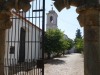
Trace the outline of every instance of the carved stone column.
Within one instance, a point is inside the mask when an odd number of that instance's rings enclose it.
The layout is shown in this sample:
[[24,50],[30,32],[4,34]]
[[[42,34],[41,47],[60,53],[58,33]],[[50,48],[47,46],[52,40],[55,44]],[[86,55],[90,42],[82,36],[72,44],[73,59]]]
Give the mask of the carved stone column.
[[10,18],[12,14],[11,13],[11,9],[16,9],[14,10],[18,11],[22,9],[25,13],[26,12],[31,8],[31,4],[29,3],[33,0],[0,0],[0,75],[4,75],[4,61],[5,47],[5,33],[6,29],[10,28],[12,24],[12,21],[11,23]]
[[91,6],[85,5],[87,6],[82,6],[77,8],[77,12],[79,13],[78,20],[80,24],[80,25],[84,27],[84,75],[100,75],[100,10],[99,5],[92,5],[94,6],[90,5]]
[[3,75],[4,75],[4,60],[3,57],[4,59],[5,47],[5,30],[1,29],[0,30],[0,74]]
[[5,38],[6,36],[5,35],[6,29],[10,28],[12,24],[12,22],[10,20],[10,14],[9,16],[8,12],[3,12],[1,13],[0,14],[0,75],[4,75],[4,62],[5,48]]

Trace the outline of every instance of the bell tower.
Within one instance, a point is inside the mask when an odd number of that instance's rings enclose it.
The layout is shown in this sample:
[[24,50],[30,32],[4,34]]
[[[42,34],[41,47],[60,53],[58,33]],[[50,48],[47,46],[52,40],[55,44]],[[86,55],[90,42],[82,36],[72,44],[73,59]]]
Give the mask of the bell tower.
[[57,27],[57,19],[58,15],[57,14],[53,9],[53,8],[52,6],[52,10],[50,10],[47,14],[47,19],[46,30],[51,29],[57,29],[58,25]]

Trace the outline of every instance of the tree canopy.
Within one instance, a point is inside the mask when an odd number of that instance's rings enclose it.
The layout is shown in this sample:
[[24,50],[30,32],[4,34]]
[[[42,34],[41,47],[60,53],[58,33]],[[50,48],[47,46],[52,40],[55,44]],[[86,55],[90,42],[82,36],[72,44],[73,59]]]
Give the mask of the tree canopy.
[[79,52],[83,51],[84,42],[79,28],[78,30],[77,28],[76,32],[76,36],[74,40],[75,47],[77,51],[77,52],[81,53]]
[[63,32],[59,29],[50,29],[46,31],[45,36],[44,46],[45,52],[50,53],[54,52],[59,54],[60,53],[61,53],[66,50],[70,47],[70,43],[69,40],[64,38],[64,32]]
[[77,29],[76,32],[76,38],[82,38],[80,29]]

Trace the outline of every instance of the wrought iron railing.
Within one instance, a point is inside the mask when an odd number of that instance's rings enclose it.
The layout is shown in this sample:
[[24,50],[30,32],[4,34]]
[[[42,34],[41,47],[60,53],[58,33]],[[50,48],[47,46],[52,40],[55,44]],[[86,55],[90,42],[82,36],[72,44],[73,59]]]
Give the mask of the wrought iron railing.
[[44,38],[45,22],[44,23],[45,19],[45,0],[33,0],[31,3],[31,7],[29,11],[27,12],[22,12],[21,10],[18,12],[17,12],[14,10],[12,10],[12,14],[13,14],[11,18],[11,20],[13,23],[12,27],[11,28],[6,30],[6,38],[5,43],[6,45],[5,50],[4,67],[4,71],[5,75],[44,75],[44,62],[43,64],[44,55],[43,44]]

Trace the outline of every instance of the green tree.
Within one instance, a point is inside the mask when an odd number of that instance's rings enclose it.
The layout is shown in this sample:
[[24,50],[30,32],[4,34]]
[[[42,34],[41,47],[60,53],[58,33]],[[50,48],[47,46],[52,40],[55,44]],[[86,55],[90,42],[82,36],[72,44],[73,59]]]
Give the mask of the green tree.
[[71,39],[69,38],[67,39],[68,43],[68,48],[66,49],[70,50],[74,45],[74,41]]
[[83,49],[84,44],[83,39],[79,38],[76,39],[75,47],[78,53],[82,53],[80,52],[84,50]]
[[76,36],[74,40],[75,47],[78,53],[81,53],[79,52],[83,51],[83,47],[84,43],[83,39],[81,35],[80,29],[77,29],[76,32]]
[[76,38],[82,38],[81,34],[80,29],[77,29],[76,32]]
[[62,30],[56,29],[50,29],[46,31],[45,35],[44,48],[46,53],[48,53],[48,58],[50,58],[50,54],[54,52],[58,54],[62,52],[67,49],[68,45],[67,47],[67,43],[68,43],[66,39],[64,39],[64,32],[60,31]]

